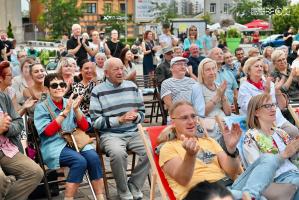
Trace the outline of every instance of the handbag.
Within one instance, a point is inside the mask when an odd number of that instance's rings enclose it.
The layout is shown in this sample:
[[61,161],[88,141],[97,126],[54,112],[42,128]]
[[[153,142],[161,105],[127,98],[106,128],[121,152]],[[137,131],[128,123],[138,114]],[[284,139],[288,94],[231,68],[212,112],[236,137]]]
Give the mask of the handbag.
[[[79,128],[75,128],[74,130],[70,131],[59,131],[59,133],[61,136],[67,143],[70,147],[75,148],[76,148],[77,145],[79,151],[83,149],[86,145],[92,143],[93,141],[93,139],[81,129]],[[47,99],[45,102],[44,102],[51,116],[52,120],[56,119],[54,113],[49,106],[48,101]],[[73,138],[72,137],[73,134]],[[72,139],[74,138],[74,140]]]

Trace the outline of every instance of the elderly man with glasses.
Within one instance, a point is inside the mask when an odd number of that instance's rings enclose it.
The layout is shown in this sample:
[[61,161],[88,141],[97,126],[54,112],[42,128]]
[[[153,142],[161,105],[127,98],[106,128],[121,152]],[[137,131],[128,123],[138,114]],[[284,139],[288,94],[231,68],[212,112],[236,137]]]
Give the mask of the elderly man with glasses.
[[172,104],[178,101],[182,100],[186,100],[190,102],[191,100],[192,85],[196,83],[197,82],[193,79],[185,76],[185,75],[187,71],[187,65],[188,59],[181,57],[176,57],[170,60],[172,61],[170,62],[172,77],[167,79],[162,83],[161,90],[161,97],[165,104],[168,110],[172,105]]

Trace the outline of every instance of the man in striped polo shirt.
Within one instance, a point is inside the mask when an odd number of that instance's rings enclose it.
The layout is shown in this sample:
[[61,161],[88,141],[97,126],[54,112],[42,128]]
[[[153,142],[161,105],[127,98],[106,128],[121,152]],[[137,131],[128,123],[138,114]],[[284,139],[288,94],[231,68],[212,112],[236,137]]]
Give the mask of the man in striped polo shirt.
[[[124,68],[122,61],[117,58],[111,58],[104,62],[104,71],[107,80],[93,88],[90,104],[90,113],[94,128],[100,131],[100,144],[103,149],[110,158],[112,172],[115,179],[118,193],[121,200],[142,199],[143,195],[141,189],[148,174],[149,164],[143,144],[138,134],[137,124],[142,122],[144,120],[145,110],[142,97],[137,87],[133,82],[124,80],[123,72]],[[139,159],[138,164],[134,169],[131,177],[128,182],[126,173],[127,165],[127,149],[137,153]]]
[[183,57],[174,57],[176,58],[172,58],[170,64],[172,76],[173,77],[169,78],[162,82],[161,91],[161,97],[165,104],[168,110],[173,104],[174,103],[178,101],[185,100],[191,102],[191,99],[192,85],[196,83],[197,82],[193,79],[185,76],[185,75],[187,71],[187,65],[188,59],[187,59]]

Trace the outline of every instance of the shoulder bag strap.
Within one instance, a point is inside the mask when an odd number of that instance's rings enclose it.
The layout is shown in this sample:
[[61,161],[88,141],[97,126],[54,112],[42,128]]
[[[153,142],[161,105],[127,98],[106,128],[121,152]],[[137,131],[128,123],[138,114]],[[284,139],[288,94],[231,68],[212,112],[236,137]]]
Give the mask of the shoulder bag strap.
[[48,103],[48,100],[45,100],[44,102],[51,116],[52,120],[56,119],[55,118],[55,115],[51,108],[50,107]]
[[35,95],[30,87],[28,87],[29,92],[31,96],[32,96],[34,100],[39,100]]
[[117,44],[113,54],[113,58],[114,57],[116,52],[117,52],[119,42],[117,42]]

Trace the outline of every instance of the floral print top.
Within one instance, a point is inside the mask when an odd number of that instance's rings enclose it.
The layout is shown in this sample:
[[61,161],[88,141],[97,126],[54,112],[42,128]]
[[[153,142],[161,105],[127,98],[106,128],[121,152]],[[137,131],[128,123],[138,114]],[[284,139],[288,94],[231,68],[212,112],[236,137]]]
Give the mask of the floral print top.
[[86,117],[90,117],[89,112],[90,99],[92,90],[96,85],[96,82],[92,81],[91,80],[87,86],[85,86],[80,82],[75,82],[73,83],[71,88],[72,90],[72,92],[75,96],[79,95],[83,95],[83,99],[80,105],[80,108],[83,113]]

